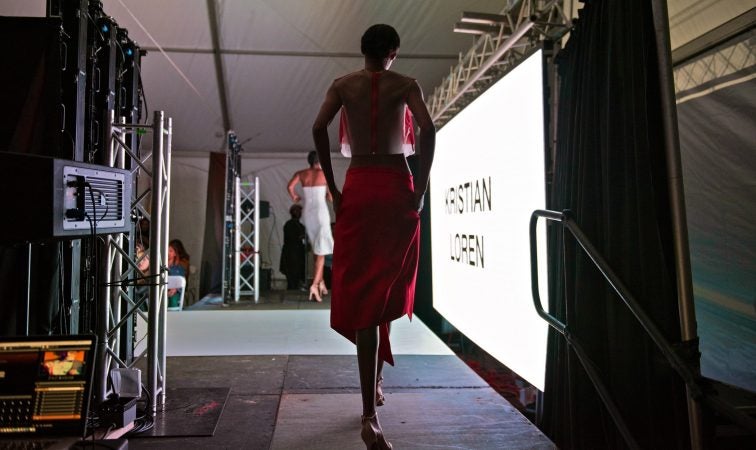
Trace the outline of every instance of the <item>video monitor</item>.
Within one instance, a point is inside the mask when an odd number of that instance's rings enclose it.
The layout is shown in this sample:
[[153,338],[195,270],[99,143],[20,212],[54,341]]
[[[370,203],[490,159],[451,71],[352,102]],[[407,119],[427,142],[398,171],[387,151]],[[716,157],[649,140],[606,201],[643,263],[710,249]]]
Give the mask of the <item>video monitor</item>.
[[86,423],[88,403],[91,388],[95,341],[94,336],[59,336],[0,338],[0,436],[39,434],[76,435],[83,432]]
[[[545,171],[544,148],[543,56],[539,49],[483,93],[439,130],[430,184],[433,297],[434,308],[448,321],[483,349],[539,389],[544,390],[544,380],[547,325],[534,311],[531,289],[529,235],[529,221],[533,210],[545,208]],[[545,225],[539,225],[539,281],[542,285],[541,298],[546,299],[546,266]]]

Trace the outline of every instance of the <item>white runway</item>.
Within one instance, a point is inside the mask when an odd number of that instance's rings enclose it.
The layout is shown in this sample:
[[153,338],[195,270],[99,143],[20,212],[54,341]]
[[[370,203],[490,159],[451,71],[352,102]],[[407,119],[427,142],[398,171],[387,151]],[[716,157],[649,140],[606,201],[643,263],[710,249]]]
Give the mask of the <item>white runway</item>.
[[[216,356],[239,355],[355,355],[355,346],[330,328],[329,323],[330,310],[214,310],[210,311],[191,311],[169,312],[167,318],[167,356]],[[394,354],[422,355],[453,355],[452,351],[440,340],[415,316],[411,322],[404,317],[392,323],[391,343]]]

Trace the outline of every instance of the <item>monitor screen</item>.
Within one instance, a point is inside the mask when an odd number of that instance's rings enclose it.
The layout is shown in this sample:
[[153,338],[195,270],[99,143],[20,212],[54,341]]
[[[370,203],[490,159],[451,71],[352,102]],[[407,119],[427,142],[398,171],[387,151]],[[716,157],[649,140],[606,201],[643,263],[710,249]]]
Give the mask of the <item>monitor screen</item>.
[[43,337],[0,338],[0,434],[75,434],[83,432],[86,422],[94,353],[94,338],[90,336],[47,336]]
[[[543,68],[542,51],[537,51],[483,93],[439,130],[431,179],[431,229],[434,308],[453,325],[483,349],[542,391],[544,380],[547,325],[535,312],[531,291],[529,236],[529,221],[533,210],[545,208]],[[545,226],[539,223],[539,280],[542,284],[541,297],[546,298]]]

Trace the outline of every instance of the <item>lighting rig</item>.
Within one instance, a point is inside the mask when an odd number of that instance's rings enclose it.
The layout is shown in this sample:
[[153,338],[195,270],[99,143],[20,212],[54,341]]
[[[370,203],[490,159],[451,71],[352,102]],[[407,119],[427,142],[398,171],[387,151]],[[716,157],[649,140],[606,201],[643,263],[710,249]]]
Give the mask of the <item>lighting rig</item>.
[[[148,357],[146,386],[136,384],[148,392],[147,416],[154,416],[157,403],[165,400],[165,367],[163,331],[166,266],[170,167],[171,120],[158,110],[148,125],[142,111],[146,106],[140,71],[142,58],[147,54],[112,17],[106,14],[101,0],[47,0],[47,17],[0,17],[0,36],[6,42],[35,39],[35,46],[27,45],[10,59],[26,84],[4,82],[3,98],[7,112],[0,117],[0,165],[7,174],[0,181],[0,189],[9,193],[9,209],[18,220],[8,220],[0,239],[0,257],[12,254],[19,259],[12,275],[23,273],[22,281],[0,276],[0,291],[15,293],[4,300],[16,304],[13,319],[6,316],[0,332],[15,334],[65,334],[96,333],[98,340],[93,406],[102,405],[114,392],[110,380],[112,367],[128,373],[143,355]],[[135,228],[136,221],[143,217],[150,220],[151,247],[149,272],[139,271],[134,244],[141,235]],[[134,330],[140,316],[145,321],[147,340],[140,350]],[[153,152],[142,156],[141,137],[151,131]],[[139,176],[150,178],[150,188],[140,193],[137,189]],[[42,294],[37,286],[49,286],[49,298]],[[49,260],[49,264],[39,265],[40,254]],[[138,282],[144,283],[140,293],[133,286]],[[11,73],[1,80],[16,81]],[[30,136],[34,139],[21,140],[14,136]],[[152,158],[151,168],[145,161]]]

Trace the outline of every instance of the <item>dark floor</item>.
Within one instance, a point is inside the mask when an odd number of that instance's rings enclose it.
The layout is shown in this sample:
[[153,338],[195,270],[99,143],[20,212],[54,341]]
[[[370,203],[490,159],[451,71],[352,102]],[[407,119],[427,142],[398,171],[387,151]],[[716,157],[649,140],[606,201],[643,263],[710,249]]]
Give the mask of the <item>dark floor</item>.
[[[364,448],[359,436],[361,406],[355,356],[315,355],[272,355],[266,356],[169,357],[167,370],[171,375],[171,388],[166,405],[169,411],[157,417],[161,427],[183,423],[192,429],[198,410],[203,410],[203,396],[192,402],[181,396],[208,388],[230,388],[213,436],[159,437],[131,437],[128,446],[133,449],[336,449],[343,450]],[[387,366],[384,370],[386,405],[377,410],[386,436],[396,449],[551,449],[555,446],[514,407],[458,357],[451,355],[396,355],[396,367]],[[259,302],[244,301],[228,306],[205,304],[196,309],[242,308],[247,309],[317,309],[329,307],[328,297],[324,303],[307,302],[305,293],[274,291],[266,294]],[[184,414],[185,419],[176,419],[176,410]],[[197,434],[188,428],[185,434]]]

